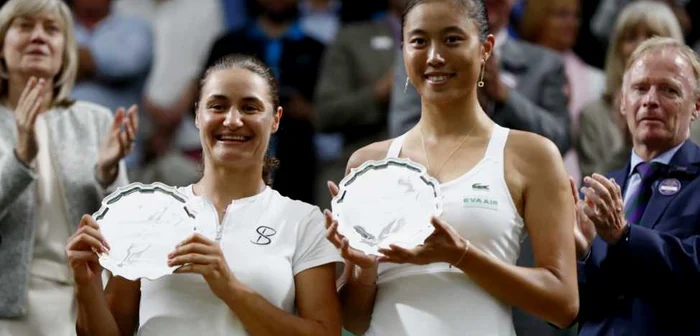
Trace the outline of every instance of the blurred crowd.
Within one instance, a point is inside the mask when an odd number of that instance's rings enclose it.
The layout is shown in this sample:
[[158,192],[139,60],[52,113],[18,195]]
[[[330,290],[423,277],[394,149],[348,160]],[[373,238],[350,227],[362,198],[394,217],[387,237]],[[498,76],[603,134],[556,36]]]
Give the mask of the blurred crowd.
[[[325,181],[342,179],[348,158],[354,151],[374,141],[405,132],[417,123],[419,103],[411,100],[411,87],[406,87],[400,51],[400,17],[406,0],[362,1],[315,0],[68,0],[74,15],[79,53],[78,80],[70,97],[105,106],[111,110],[139,104],[140,124],[135,146],[127,158],[129,181],[156,182],[185,186],[201,177],[201,151],[198,131],[193,120],[194,103],[203,69],[229,53],[249,53],[260,58],[273,69],[279,81],[284,116],[279,132],[275,134],[269,154],[280,162],[274,174],[274,188],[284,195],[325,207],[330,203]],[[578,179],[593,172],[604,172],[617,168],[625,162],[631,146],[625,124],[615,112],[624,63],[639,42],[654,35],[669,36],[700,47],[699,2],[684,0],[648,1],[618,0],[487,0],[490,30],[496,37],[496,57],[491,58],[485,74],[487,86],[480,100],[495,121],[506,127],[536,132],[557,143],[570,174]],[[696,122],[691,138],[700,141],[700,128]]]

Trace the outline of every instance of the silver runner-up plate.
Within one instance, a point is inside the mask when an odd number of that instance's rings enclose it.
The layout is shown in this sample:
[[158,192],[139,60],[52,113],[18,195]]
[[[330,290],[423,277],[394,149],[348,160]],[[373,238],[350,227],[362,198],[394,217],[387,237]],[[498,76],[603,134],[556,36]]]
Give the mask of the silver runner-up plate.
[[172,273],[176,268],[167,266],[168,256],[179,243],[198,231],[195,219],[197,214],[187,204],[188,198],[173,187],[158,183],[146,185],[139,183],[133,183],[116,191],[103,199],[101,209],[93,215],[100,228],[101,233],[111,248],[108,252],[99,254],[99,263],[115,275],[131,280],[144,278],[153,280]]
[[426,238],[432,233],[434,228],[430,222],[431,216],[440,216],[442,209],[442,198],[439,182],[428,175],[425,167],[408,159],[394,158],[388,158],[378,161],[368,161],[351,171],[340,183],[339,192],[332,200],[333,217],[338,221],[338,232],[347,238],[350,246],[367,254],[382,256],[379,248],[387,248],[392,244],[406,248],[412,248],[423,243]]

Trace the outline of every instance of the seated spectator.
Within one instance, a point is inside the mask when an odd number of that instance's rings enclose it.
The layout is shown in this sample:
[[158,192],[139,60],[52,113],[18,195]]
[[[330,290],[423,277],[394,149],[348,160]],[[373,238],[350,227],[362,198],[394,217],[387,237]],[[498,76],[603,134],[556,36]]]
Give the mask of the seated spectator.
[[[114,12],[111,8],[112,0],[72,0],[72,8],[75,20],[75,32],[79,50],[79,64],[77,80],[71,98],[93,102],[114,110],[121,106],[129,106],[140,103],[144,84],[152,63],[154,42],[150,25],[140,18]],[[136,141],[134,151],[127,159],[127,167],[134,167],[140,164],[143,147],[143,140],[140,135]]]
[[[569,102],[568,109],[570,114],[572,139],[576,139],[576,135],[578,131],[578,115],[583,105],[597,99],[602,93],[605,85],[604,75],[600,70],[588,65],[575,54],[572,49],[576,42],[580,25],[580,7],[579,0],[528,0],[525,5],[524,14],[521,23],[521,37],[530,42],[545,47],[562,55],[567,78]],[[564,158],[566,168],[570,175],[577,181],[581,178],[575,149],[571,148],[566,154]]]
[[[142,109],[148,118],[147,123],[142,128],[146,142],[144,165],[136,170],[130,170],[130,178],[145,183],[158,181],[170,185],[183,186],[196,182],[201,176],[200,144],[198,131],[194,124],[193,103],[196,98],[197,81],[206,63],[209,50],[213,42],[225,29],[224,9],[220,0],[120,0],[115,3],[118,12],[133,15],[139,15],[151,23],[153,27],[155,40],[153,68],[148,77],[143,95]],[[235,6],[235,2],[245,0],[226,0],[227,4]]]

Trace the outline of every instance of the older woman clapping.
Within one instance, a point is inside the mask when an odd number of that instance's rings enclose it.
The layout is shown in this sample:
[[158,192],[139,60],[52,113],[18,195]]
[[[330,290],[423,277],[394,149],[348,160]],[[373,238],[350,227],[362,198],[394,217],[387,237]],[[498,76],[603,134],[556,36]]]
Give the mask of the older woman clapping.
[[64,249],[65,243],[82,214],[96,211],[108,187],[126,184],[126,172],[121,160],[130,150],[138,125],[136,106],[126,111],[120,109],[113,115],[103,107],[85,102],[74,102],[67,99],[75,80],[78,60],[71,15],[67,6],[60,0],[10,0],[0,11],[0,155],[0,278],[0,334],[21,335],[66,335],[74,333],[75,308],[71,273],[67,265]]

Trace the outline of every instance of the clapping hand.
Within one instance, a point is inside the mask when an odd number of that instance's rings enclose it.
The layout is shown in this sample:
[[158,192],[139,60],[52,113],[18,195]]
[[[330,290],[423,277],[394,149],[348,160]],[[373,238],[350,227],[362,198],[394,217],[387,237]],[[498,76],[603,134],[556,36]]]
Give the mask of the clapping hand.
[[615,243],[621,238],[627,226],[627,222],[623,210],[623,200],[620,187],[615,181],[598,174],[594,174],[590,177],[585,177],[584,182],[589,186],[581,188],[585,196],[585,201],[582,206],[582,210],[587,218],[593,224],[598,235],[605,241],[609,243]]
[[569,179],[572,193],[574,200],[575,217],[574,234],[577,259],[581,259],[586,256],[597,234],[595,226],[585,214],[585,210],[586,205],[584,201],[580,200],[575,181],[570,177]]
[[44,97],[43,95],[46,83],[44,78],[38,79],[35,77],[31,77],[22,92],[17,103],[14,113],[18,135],[17,136],[17,142],[16,153],[19,159],[26,164],[29,164],[36,156],[38,152],[38,146],[36,141],[35,128],[35,123],[38,115],[44,111]]
[[125,157],[132,149],[138,127],[138,106],[132,105],[126,112],[124,108],[119,108],[116,112],[105,141],[99,153],[97,169],[97,175],[101,183],[105,186],[110,185],[117,177],[119,166],[119,161]]

